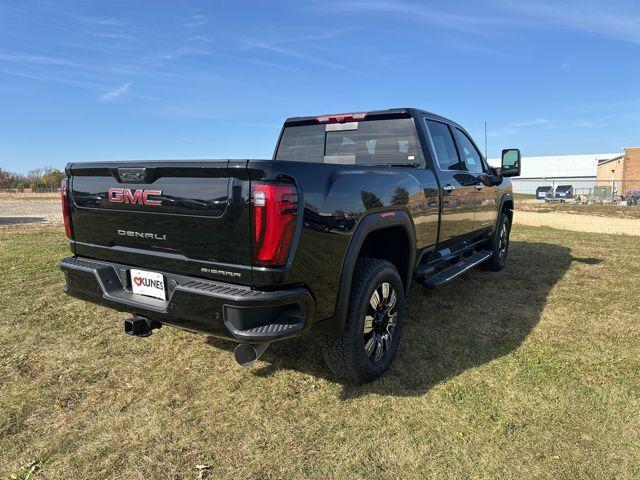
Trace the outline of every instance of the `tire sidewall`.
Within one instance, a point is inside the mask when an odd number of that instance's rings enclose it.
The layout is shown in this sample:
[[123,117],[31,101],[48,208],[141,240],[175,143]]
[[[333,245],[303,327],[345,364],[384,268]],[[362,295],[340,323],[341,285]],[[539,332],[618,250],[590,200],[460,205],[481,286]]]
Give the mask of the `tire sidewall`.
[[[358,370],[365,373],[367,379],[375,378],[379,376],[389,367],[395,356],[401,339],[406,312],[406,301],[402,282],[395,267],[389,263],[385,267],[373,273],[365,282],[366,287],[357,292],[357,305],[352,305],[350,309],[350,321],[351,333],[355,341],[355,348],[352,353],[354,362],[359,366]],[[370,299],[375,289],[385,282],[389,283],[397,294],[397,310],[398,314],[396,326],[394,330],[391,346],[380,360],[374,361],[368,357],[365,350],[364,333],[364,318],[367,311]]]
[[[493,254],[495,263],[501,270],[505,267],[507,263],[510,249],[510,234],[511,226],[509,218],[505,213],[502,213],[500,219],[494,242],[494,249]],[[500,257],[500,239],[501,231],[505,224],[507,229],[506,249],[503,260]]]

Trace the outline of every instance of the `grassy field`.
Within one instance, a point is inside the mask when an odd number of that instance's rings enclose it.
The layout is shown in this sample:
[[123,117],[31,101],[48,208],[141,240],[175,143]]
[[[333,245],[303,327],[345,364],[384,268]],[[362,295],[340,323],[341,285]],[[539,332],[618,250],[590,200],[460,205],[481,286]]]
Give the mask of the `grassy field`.
[[57,260],[69,253],[61,230],[5,230],[0,233],[0,352],[0,478],[34,472],[32,478],[52,479],[329,478],[629,478],[640,478],[640,237],[571,234],[558,230],[515,226],[510,264],[502,273],[475,272],[434,293],[414,286],[403,344],[390,374],[367,386],[343,386],[327,373],[312,337],[273,345],[254,369],[242,370],[233,362],[230,344],[165,327],[147,339],[128,338],[122,331],[123,315],[64,297]]
[[521,201],[535,200],[536,196],[534,194],[514,193],[514,198],[516,202]]

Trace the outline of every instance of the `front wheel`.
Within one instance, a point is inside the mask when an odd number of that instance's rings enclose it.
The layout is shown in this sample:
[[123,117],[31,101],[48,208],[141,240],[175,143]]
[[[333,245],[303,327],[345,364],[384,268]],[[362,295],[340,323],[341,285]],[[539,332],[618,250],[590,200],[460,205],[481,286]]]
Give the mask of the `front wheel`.
[[363,258],[358,260],[355,268],[347,315],[343,332],[337,335],[323,335],[321,344],[325,363],[336,375],[352,383],[362,383],[370,381],[382,375],[389,366],[395,356],[400,340],[405,314],[405,299],[402,281],[395,266],[386,260],[370,258]]
[[505,268],[509,254],[511,221],[506,213],[502,212],[500,216],[492,246],[492,254],[486,262],[482,266],[488,270],[499,271]]

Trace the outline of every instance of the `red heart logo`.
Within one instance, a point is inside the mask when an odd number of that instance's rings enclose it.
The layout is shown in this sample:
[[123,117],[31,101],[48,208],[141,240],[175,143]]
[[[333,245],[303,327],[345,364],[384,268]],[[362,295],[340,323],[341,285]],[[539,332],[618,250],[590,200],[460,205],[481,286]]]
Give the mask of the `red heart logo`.
[[134,279],[133,280],[136,285],[139,286],[142,284],[143,280],[141,277],[134,277]]

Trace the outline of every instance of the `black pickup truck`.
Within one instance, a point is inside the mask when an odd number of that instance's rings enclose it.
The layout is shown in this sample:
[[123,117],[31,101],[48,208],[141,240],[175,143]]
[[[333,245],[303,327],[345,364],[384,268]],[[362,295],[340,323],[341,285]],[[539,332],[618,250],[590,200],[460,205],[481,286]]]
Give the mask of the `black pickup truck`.
[[514,203],[509,177],[520,174],[520,152],[516,149],[503,150],[501,169],[490,167],[464,128],[446,118],[412,108],[286,119],[272,160],[140,161],[67,164],[62,190],[63,215],[72,255],[59,263],[66,279],[65,290],[69,295],[133,314],[125,323],[125,332],[144,337],[163,324],[236,341],[235,360],[246,366],[256,360],[271,342],[311,333],[320,339],[326,364],[335,374],[351,382],[366,382],[383,374],[395,356],[406,317],[406,300],[413,280],[434,289],[478,265],[497,271],[506,265]]

